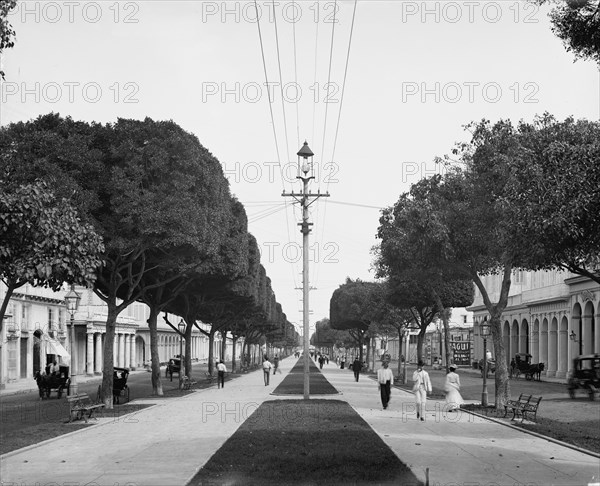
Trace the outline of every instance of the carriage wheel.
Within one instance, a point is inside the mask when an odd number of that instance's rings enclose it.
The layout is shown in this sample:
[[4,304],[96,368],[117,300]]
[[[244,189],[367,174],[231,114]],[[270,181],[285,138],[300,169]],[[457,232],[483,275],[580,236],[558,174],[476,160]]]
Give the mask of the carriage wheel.
[[526,376],[526,380],[531,381],[533,377],[533,374],[527,373],[529,374],[524,375]]
[[593,401],[595,400],[595,392],[593,387],[590,387],[588,392],[589,396],[589,399]]
[[125,387],[123,391],[126,397],[127,402],[131,401],[130,400],[130,390],[128,386],[126,384]]
[[57,391],[57,399],[60,399],[62,395],[62,385]]
[[569,387],[568,390],[569,396],[571,399],[575,399],[575,388],[571,387]]
[[99,385],[97,390],[96,403],[100,403],[101,393],[101,385]]

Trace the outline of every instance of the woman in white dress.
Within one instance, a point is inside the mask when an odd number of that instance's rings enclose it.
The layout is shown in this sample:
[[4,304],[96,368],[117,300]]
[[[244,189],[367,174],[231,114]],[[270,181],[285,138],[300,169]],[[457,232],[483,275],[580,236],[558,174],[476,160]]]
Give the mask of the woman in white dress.
[[459,408],[464,402],[460,393],[460,380],[459,376],[456,372],[456,367],[453,363],[449,367],[450,372],[447,374],[446,379],[445,387],[446,395],[446,404],[449,406],[448,411],[451,412]]

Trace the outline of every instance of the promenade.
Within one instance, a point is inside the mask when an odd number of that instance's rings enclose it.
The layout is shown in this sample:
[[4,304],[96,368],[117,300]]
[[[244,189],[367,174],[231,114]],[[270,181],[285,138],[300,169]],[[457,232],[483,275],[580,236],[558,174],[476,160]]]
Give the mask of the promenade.
[[[168,486],[185,485],[218,449],[263,402],[273,399],[301,398],[297,396],[275,396],[271,394],[297,361],[292,357],[281,361],[282,373],[271,377],[271,384],[266,388],[260,369],[225,383],[225,389],[208,388],[178,398],[134,400],[154,405],[119,419],[100,418],[95,425],[0,457],[1,485],[64,485],[68,484]],[[416,421],[412,394],[394,388],[389,409],[382,411],[375,381],[363,375],[358,383],[354,381],[353,374],[330,363],[320,371],[341,394],[323,397],[347,401],[419,479],[430,484],[567,485],[586,485],[600,482],[600,467],[598,458],[486,419],[465,413],[444,413],[442,402],[429,400],[426,422]]]

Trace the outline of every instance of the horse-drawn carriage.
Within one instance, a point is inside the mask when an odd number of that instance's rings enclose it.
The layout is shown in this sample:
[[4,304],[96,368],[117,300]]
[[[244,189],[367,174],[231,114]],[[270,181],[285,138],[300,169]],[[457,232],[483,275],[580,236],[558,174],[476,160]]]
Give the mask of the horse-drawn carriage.
[[37,384],[40,398],[49,398],[54,390],[57,394],[57,398],[61,398],[64,391],[69,395],[70,385],[69,365],[59,365],[59,371],[55,373],[49,373],[48,371],[43,374],[39,371],[36,372],[34,378]]
[[113,403],[119,404],[121,397],[125,398],[127,402],[130,400],[130,390],[127,384],[127,380],[129,373],[129,368],[124,368],[114,367],[113,386]]
[[579,356],[573,360],[573,368],[568,380],[568,388],[569,396],[574,400],[577,389],[581,389],[588,393],[590,400],[594,400],[596,393],[600,392],[600,354]]
[[525,375],[526,380],[531,380],[535,377],[539,382],[541,379],[541,372],[544,370],[545,364],[541,363],[531,364],[532,355],[525,353],[517,353],[511,363],[511,375],[518,379],[521,374]]
[[173,379],[173,374],[176,373],[179,375],[181,372],[181,360],[179,356],[176,357],[172,358],[171,358],[168,363],[166,369],[165,377],[170,376],[170,377],[171,382]]

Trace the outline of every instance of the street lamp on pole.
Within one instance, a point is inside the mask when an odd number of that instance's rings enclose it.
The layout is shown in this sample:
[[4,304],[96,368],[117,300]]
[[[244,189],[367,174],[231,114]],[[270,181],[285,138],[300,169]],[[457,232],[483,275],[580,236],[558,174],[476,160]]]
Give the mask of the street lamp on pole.
[[70,315],[71,337],[71,379],[69,387],[69,395],[77,394],[78,388],[76,377],[77,373],[76,374],[77,357],[75,337],[74,316],[78,308],[81,297],[74,289],[74,284],[72,284],[70,289],[65,296],[65,302],[67,310]]
[[480,332],[483,339],[483,382],[482,397],[481,402],[483,407],[487,407],[488,405],[487,375],[488,368],[487,357],[487,337],[490,335],[491,327],[487,320],[480,323]]
[[185,322],[182,317],[178,325],[180,346],[179,361],[180,359],[179,382],[179,390],[181,390],[183,377],[182,373],[184,368],[184,362],[182,352],[183,338],[186,328]]
[[283,192],[282,196],[286,197],[289,196],[293,197],[301,204],[302,210],[302,223],[299,223],[303,237],[303,278],[303,299],[304,361],[304,399],[309,399],[309,341],[310,337],[309,330],[309,241],[310,226],[313,224],[309,222],[309,209],[310,204],[320,197],[329,197],[328,193],[324,194],[318,193],[310,193],[308,188],[310,180],[314,178],[313,153],[305,140],[302,148],[297,153],[298,158],[297,173],[297,179],[301,180],[303,184],[303,190],[297,193],[295,192],[289,193]]

